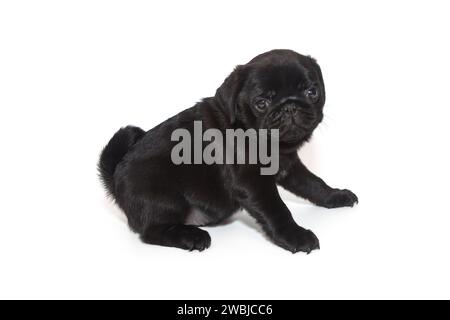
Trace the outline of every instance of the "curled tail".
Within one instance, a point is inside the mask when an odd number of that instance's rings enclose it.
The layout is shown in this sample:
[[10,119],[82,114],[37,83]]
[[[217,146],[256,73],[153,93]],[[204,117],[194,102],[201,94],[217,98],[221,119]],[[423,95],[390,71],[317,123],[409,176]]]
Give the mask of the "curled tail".
[[133,145],[145,135],[145,131],[140,128],[132,126],[128,126],[116,132],[107,145],[106,145],[101,153],[98,165],[98,169],[101,181],[102,181],[105,188],[110,195],[114,195],[114,174],[116,167]]

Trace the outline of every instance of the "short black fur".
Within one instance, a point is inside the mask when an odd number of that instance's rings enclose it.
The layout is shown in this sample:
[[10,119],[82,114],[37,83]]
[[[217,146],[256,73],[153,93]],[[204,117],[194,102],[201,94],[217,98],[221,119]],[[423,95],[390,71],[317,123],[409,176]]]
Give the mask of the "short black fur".
[[[322,120],[325,100],[325,90],[320,67],[313,58],[288,50],[274,50],[257,56],[248,63],[237,67],[218,89],[215,96],[204,100],[146,132],[139,128],[129,126],[119,130],[105,147],[100,157],[99,170],[101,178],[107,190],[127,216],[130,227],[137,232],[145,243],[202,251],[210,246],[211,240],[209,234],[197,226],[216,224],[229,217],[239,209],[244,208],[259,222],[270,239],[276,244],[294,253],[299,251],[308,252],[319,248],[319,241],[313,233],[297,225],[277,191],[277,184],[321,207],[332,208],[354,205],[359,199],[350,191],[332,188],[306,168],[298,157],[297,149],[311,137],[312,132]],[[193,133],[193,121],[202,121],[203,129],[214,128],[224,131],[228,128],[280,129],[280,169],[275,176],[260,175],[260,165],[205,165],[174,165],[171,160],[171,151],[176,142],[171,141],[171,134],[175,129],[184,128]]]

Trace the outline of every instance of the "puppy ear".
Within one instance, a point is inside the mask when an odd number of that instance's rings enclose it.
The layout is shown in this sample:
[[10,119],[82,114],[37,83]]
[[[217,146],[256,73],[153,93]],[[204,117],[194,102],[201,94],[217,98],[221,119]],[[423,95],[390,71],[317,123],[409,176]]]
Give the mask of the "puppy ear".
[[229,116],[231,124],[233,124],[236,122],[238,103],[238,97],[241,90],[245,82],[247,73],[245,66],[239,65],[234,70],[225,80],[223,84],[217,89],[215,97],[226,114]]

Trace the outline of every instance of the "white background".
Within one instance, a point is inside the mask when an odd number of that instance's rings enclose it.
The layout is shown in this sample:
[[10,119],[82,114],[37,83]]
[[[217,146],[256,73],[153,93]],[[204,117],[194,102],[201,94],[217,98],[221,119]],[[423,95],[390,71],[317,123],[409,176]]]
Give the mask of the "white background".
[[[0,5],[0,166],[0,298],[255,298],[277,299],[348,298],[450,298],[450,213],[448,208],[449,154],[449,9],[443,1],[88,1],[2,1]],[[318,234],[322,249],[309,255],[288,253],[267,241],[244,212],[239,214],[230,225],[206,228],[212,236],[212,248],[202,253],[144,245],[128,229],[120,211],[106,199],[96,175],[96,164],[100,150],[118,128],[131,123],[149,129],[205,97],[212,95],[235,65],[249,61],[255,55],[274,48],[288,48],[316,57],[322,66],[327,92],[326,116],[313,139],[301,152],[306,163],[332,186],[353,189],[361,201],[356,208],[328,210],[316,207],[283,192],[297,222]]]

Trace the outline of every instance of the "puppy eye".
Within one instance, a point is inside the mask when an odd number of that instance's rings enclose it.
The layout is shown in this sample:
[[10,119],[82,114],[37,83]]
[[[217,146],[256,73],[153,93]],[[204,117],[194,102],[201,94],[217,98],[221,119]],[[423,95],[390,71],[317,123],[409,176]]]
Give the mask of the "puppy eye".
[[315,99],[316,101],[319,96],[319,89],[315,86],[311,86],[313,87],[309,87],[305,92],[306,97],[314,101]]
[[270,102],[268,99],[259,99],[255,102],[255,106],[258,111],[264,111],[269,106]]

